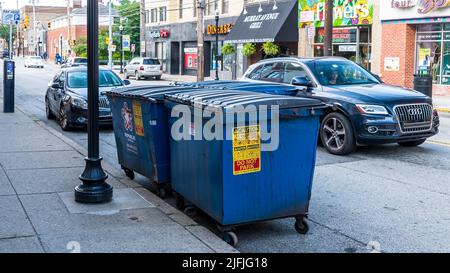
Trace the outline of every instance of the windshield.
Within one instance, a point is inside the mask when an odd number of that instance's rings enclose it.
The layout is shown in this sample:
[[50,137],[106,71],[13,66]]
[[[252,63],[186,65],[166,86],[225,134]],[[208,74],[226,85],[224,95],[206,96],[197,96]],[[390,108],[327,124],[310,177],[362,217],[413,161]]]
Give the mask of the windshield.
[[74,61],[74,63],[85,64],[87,64],[87,59],[83,58],[76,58]]
[[159,60],[155,59],[144,59],[143,62],[144,65],[160,65],[160,64]]
[[361,84],[380,83],[373,75],[358,65],[350,61],[344,60],[320,60],[313,62],[309,63],[308,65],[321,85],[329,86],[332,85],[346,85]]
[[[106,70],[100,70],[99,73],[99,87],[109,87],[122,86],[123,84],[121,80],[117,75],[110,71]],[[76,71],[68,73],[67,86],[70,88],[87,88],[87,71]]]

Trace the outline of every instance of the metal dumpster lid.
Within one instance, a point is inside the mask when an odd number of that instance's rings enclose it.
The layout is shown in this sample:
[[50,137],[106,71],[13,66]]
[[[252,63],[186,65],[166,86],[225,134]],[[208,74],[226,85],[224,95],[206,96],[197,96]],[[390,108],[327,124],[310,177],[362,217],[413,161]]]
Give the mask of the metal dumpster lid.
[[[209,89],[211,92],[185,92],[181,94],[166,94],[165,96],[167,100],[183,104],[206,107],[230,109],[237,106],[242,106],[253,105],[257,106],[262,105],[279,105],[280,108],[292,108],[315,107],[321,107],[325,105],[322,102],[316,99],[277,95],[273,95],[262,93],[243,91],[238,92],[231,90],[220,90]],[[217,95],[210,97],[214,91]]]
[[159,100],[163,100],[165,94],[174,94],[174,93],[178,94],[184,92],[190,91],[192,92],[198,90],[202,90],[202,89],[190,86],[162,86],[146,85],[144,86],[140,86],[126,87],[104,92],[104,94],[113,96],[137,98],[142,99],[154,101]]

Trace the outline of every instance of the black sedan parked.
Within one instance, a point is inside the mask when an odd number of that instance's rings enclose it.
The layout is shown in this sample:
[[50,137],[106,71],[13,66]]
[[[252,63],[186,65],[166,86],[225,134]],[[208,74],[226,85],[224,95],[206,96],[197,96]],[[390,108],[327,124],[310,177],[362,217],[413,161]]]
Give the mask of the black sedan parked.
[[[61,128],[66,131],[74,127],[83,127],[87,125],[87,67],[74,67],[64,69],[58,72],[48,86],[45,97],[46,115],[48,119],[58,118]],[[107,91],[130,84],[129,80],[122,81],[113,71],[103,68],[99,68],[99,92]],[[99,94],[99,123],[107,125],[112,124],[111,110],[107,98]]]

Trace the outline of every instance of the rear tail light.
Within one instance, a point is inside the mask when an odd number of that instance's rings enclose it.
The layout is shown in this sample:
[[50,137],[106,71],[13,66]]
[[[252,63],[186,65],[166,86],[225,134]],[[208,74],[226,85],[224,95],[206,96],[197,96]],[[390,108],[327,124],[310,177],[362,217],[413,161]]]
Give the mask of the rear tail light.
[[163,66],[161,64],[160,66],[160,70],[163,70]]
[[144,71],[144,66],[141,66],[140,69],[142,71]]

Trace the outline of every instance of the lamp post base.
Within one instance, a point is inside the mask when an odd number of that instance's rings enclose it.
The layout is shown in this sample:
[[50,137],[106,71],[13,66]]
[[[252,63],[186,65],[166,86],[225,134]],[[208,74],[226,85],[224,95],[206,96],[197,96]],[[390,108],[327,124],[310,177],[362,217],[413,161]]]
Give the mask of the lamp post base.
[[105,182],[108,176],[103,170],[101,166],[101,162],[102,158],[85,158],[86,166],[84,172],[78,178],[83,182],[75,188],[75,201],[82,203],[104,203],[112,201],[113,191],[113,187]]

